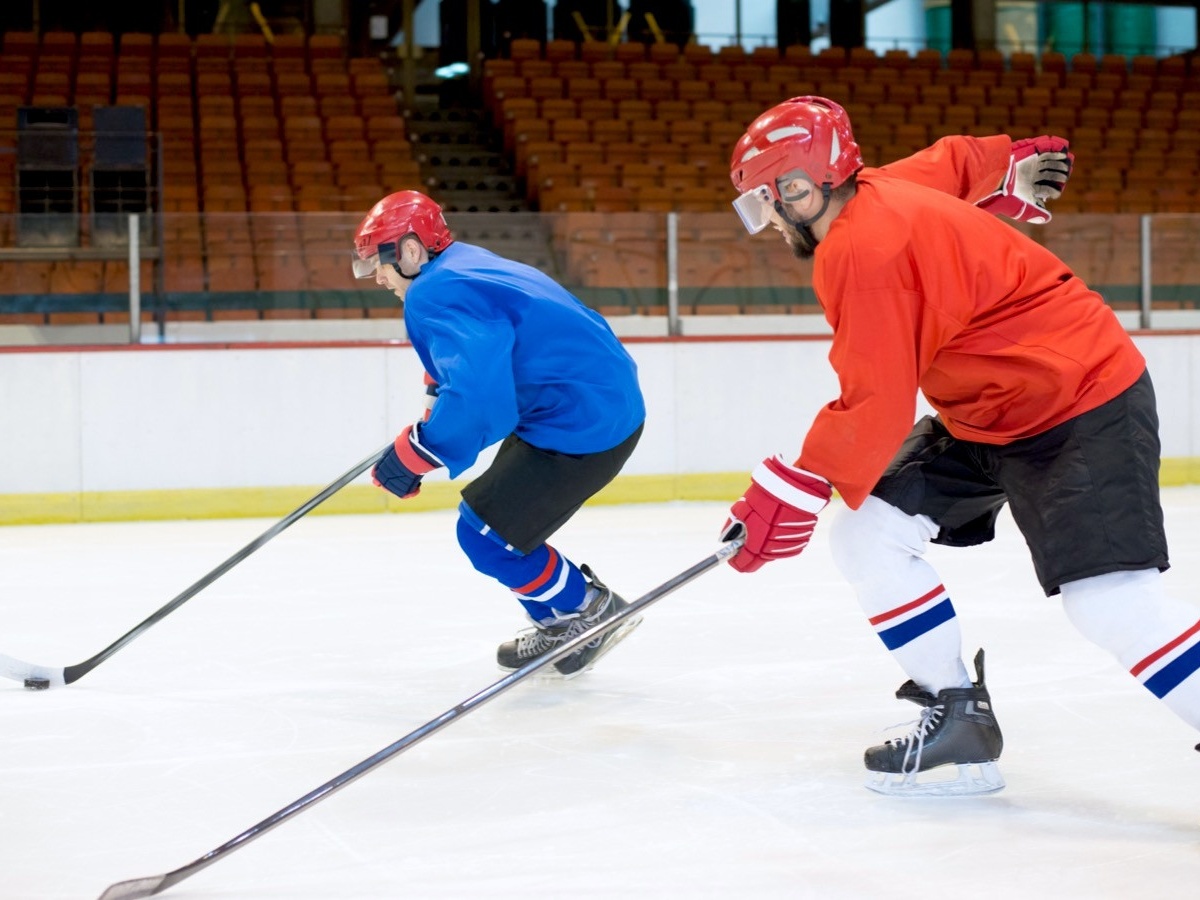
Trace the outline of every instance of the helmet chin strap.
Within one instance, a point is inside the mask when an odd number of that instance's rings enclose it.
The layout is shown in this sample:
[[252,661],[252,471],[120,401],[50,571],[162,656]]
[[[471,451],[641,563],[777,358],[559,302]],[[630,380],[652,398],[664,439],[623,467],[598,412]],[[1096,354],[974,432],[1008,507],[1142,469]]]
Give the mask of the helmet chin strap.
[[786,210],[781,200],[776,200],[774,204],[775,210],[786,223],[792,227],[809,243],[812,248],[816,247],[819,242],[811,229],[811,225],[820,219],[826,212],[831,199],[831,185],[826,181],[821,187],[823,202],[818,211],[812,216],[798,220],[792,219]]

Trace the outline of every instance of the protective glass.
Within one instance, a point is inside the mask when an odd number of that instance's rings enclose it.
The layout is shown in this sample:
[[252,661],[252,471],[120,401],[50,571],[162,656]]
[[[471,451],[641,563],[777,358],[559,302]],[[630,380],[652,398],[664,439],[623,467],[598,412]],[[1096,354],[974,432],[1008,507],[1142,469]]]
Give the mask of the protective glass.
[[774,199],[769,186],[764,184],[745,192],[733,201],[733,206],[747,230],[750,234],[758,234],[771,223],[770,215],[774,210]]
[[373,278],[379,265],[394,265],[398,264],[397,249],[397,243],[390,242],[378,245],[375,254],[365,259],[359,257],[356,251],[352,251],[352,270],[355,277],[360,279]]

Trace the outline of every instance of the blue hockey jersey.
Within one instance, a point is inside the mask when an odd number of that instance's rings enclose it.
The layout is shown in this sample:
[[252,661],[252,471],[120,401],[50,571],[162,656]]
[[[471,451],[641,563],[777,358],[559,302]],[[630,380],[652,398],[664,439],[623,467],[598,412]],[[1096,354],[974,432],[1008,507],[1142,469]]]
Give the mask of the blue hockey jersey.
[[407,333],[428,374],[439,384],[431,416],[421,427],[421,443],[443,460],[452,478],[471,465],[483,449],[513,433],[537,448],[572,454],[599,452],[616,446],[632,434],[646,417],[635,364],[604,319],[539,270],[457,241],[425,265],[406,292],[404,314]]

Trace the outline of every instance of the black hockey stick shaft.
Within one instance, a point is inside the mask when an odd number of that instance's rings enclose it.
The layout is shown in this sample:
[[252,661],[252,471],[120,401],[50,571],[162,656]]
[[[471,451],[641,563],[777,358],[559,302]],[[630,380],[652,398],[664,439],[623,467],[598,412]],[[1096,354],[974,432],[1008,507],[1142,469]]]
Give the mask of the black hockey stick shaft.
[[390,444],[358,463],[351,469],[190,586],[165,605],[101,651],[83,662],[63,668],[37,666],[0,654],[0,675],[18,680],[40,679],[49,682],[48,686],[55,687],[73,683],[91,671],[151,627],[168,616],[190,599],[292,525],[313,509],[328,499],[376,463],[391,445]]
[[532,661],[495,682],[371,756],[306,794],[225,843],[186,865],[164,874],[118,882],[108,887],[98,900],[135,900],[156,895],[197,873],[320,801],[336,793],[371,770],[408,749],[500,695],[539,670],[571,653],[606,633],[734,554],[742,547],[743,540],[739,538],[722,545],[718,551],[638,599],[606,621],[586,630],[547,655]]

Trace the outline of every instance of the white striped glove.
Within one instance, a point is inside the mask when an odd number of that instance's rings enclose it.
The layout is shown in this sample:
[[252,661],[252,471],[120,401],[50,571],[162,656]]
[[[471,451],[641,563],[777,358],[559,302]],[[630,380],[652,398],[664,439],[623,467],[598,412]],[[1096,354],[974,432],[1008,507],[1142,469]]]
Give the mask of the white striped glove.
[[768,561],[800,554],[808,544],[819,512],[830,502],[832,487],[818,476],[785,463],[778,455],[765,460],[753,471],[751,483],[741,498],[733,504],[721,535],[723,541],[731,540],[744,533],[744,546],[727,562],[739,572],[754,572]]
[[981,209],[1019,221],[1043,225],[1052,219],[1045,201],[1059,199],[1073,167],[1074,156],[1069,149],[1069,142],[1057,136],[1045,135],[1012,142],[1009,168],[1003,181],[995,192],[977,203]]

